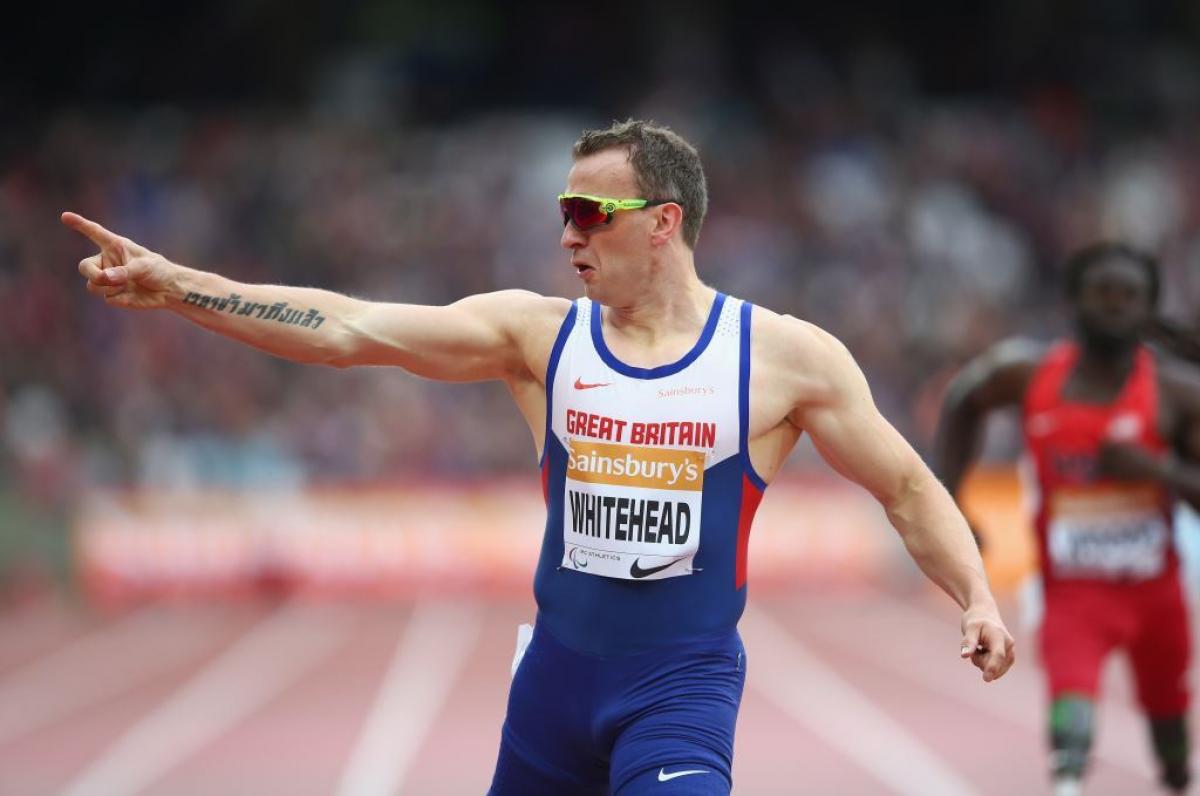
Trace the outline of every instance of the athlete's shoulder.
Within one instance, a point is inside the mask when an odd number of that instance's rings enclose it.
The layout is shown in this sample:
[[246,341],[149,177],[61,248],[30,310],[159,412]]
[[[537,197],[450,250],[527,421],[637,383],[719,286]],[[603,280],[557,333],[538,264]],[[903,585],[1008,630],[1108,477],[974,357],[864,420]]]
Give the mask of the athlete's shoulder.
[[752,316],[752,334],[756,347],[767,353],[781,356],[804,357],[823,354],[831,348],[845,348],[836,337],[817,325],[788,314],[782,314],[755,304]]
[[569,310],[573,302],[563,297],[547,296],[525,289],[505,289],[488,293],[479,294],[473,298],[486,300],[490,306],[512,312],[533,313],[539,315],[556,316],[561,320]]
[[815,324],[788,314],[783,314],[756,306],[752,314],[752,378],[773,392],[785,396],[795,405],[830,402],[844,395],[856,394],[866,389],[863,375],[849,350],[837,337]]
[[949,387],[946,401],[952,405],[962,404],[972,406],[979,411],[1021,404],[1039,368],[1047,356],[1063,350],[1060,345],[1052,346],[1027,338],[1009,338],[994,344],[965,364]]
[[992,345],[975,359],[992,369],[1011,369],[1032,372],[1049,356],[1055,354],[1062,354],[1068,351],[1070,345],[1061,341],[1051,344],[1024,337],[1012,337],[1000,341]]
[[571,308],[572,302],[566,298],[546,296],[525,289],[507,289],[486,293],[477,294],[457,302],[464,308],[488,317],[492,320],[517,331],[539,330],[549,327],[558,328]]

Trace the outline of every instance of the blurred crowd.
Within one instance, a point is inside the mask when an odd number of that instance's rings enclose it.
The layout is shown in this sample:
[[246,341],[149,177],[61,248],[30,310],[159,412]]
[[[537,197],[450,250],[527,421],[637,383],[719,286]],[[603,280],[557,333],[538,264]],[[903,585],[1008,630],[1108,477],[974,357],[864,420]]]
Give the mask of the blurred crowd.
[[[501,385],[439,385],[386,369],[341,370],[287,363],[216,337],[167,314],[122,312],[85,293],[75,265],[94,250],[58,224],[59,211],[73,209],[177,261],[245,281],[316,286],[384,301],[445,303],[474,292],[517,287],[574,298],[580,285],[558,243],[561,222],[555,206],[578,130],[611,121],[568,112],[489,113],[433,126],[388,116],[352,78],[303,110],[65,110],[51,115],[34,142],[7,161],[0,181],[0,485],[54,505],[86,485],[266,487],[422,477],[464,477],[536,466],[528,431]],[[1200,299],[1200,124],[1183,110],[1145,129],[1099,122],[1069,92],[1048,90],[1019,101],[929,101],[906,81],[903,62],[868,58],[854,81],[838,85],[804,56],[780,56],[765,87],[769,105],[748,107],[719,92],[703,98],[665,80],[627,113],[668,123],[699,146],[707,168],[712,205],[696,253],[701,278],[723,290],[815,322],[843,339],[863,367],[884,412],[922,449],[930,443],[942,390],[956,366],[994,342],[1014,334],[1048,339],[1067,330],[1059,302],[1058,265],[1072,248],[1103,238],[1125,238],[1162,256],[1165,312],[1187,318]],[[810,466],[812,454],[800,454],[792,466]]]

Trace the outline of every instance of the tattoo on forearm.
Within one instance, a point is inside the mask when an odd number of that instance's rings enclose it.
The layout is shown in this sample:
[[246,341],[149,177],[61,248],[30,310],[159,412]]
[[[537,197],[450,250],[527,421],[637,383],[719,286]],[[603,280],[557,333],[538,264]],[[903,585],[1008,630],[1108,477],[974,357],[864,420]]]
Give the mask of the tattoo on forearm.
[[210,296],[194,292],[187,292],[183,303],[218,312],[253,317],[288,325],[297,325],[302,327],[316,329],[327,319],[315,309],[298,309],[289,307],[287,302],[277,302],[270,305],[259,303],[243,301],[241,296],[235,293],[225,297]]

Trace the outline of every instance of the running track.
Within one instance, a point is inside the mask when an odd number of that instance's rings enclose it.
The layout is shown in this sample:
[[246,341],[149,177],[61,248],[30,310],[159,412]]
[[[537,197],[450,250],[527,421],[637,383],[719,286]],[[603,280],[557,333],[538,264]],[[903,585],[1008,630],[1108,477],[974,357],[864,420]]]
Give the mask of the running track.
[[[298,598],[263,604],[152,605],[107,618],[46,599],[0,614],[0,794],[411,794],[437,796],[483,793],[489,781],[503,712],[516,626],[532,614],[529,598],[430,598],[396,603],[329,603]],[[748,682],[737,737],[735,794],[1044,794],[1041,690],[1030,641],[1018,639],[1019,664],[1003,681],[984,685],[969,665],[957,659],[956,613],[947,599],[928,591],[827,590],[752,598],[742,628],[749,655]],[[1153,793],[1146,731],[1133,709],[1119,661],[1110,671],[1089,795]]]

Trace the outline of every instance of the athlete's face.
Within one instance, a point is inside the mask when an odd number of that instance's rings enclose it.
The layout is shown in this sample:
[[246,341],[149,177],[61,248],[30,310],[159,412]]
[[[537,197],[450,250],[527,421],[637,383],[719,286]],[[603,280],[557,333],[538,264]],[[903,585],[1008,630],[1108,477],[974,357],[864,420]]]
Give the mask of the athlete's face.
[[1150,280],[1143,268],[1124,257],[1114,256],[1092,266],[1085,271],[1076,300],[1076,318],[1079,329],[1087,341],[1101,347],[1126,346],[1133,343],[1150,318],[1153,311]]
[[[560,244],[570,252],[570,262],[584,282],[585,293],[589,298],[610,306],[624,305],[645,288],[652,275],[656,228],[663,210],[660,205],[639,210],[616,212],[610,222],[583,232],[570,223],[565,224]],[[603,151],[577,159],[568,175],[565,192],[621,199],[657,197],[642,197],[625,147]]]

